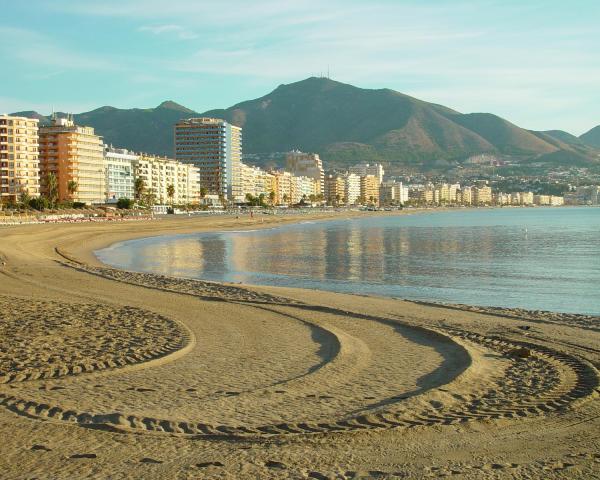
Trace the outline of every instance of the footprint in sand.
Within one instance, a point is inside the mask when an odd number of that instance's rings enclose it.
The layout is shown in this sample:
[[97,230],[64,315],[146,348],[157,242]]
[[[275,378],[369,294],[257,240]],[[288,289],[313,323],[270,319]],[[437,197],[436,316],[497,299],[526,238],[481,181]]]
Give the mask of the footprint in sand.
[[284,463],[275,461],[268,461],[264,464],[267,468],[276,469],[287,469],[287,467]]
[[328,476],[318,472],[309,472],[308,474],[308,478],[319,480],[329,480],[329,478]]
[[31,447],[32,452],[33,451],[51,451],[52,449],[44,445],[36,444]]
[[162,461],[147,457],[145,457],[140,460],[140,463],[151,464],[160,464],[164,463]]
[[222,467],[226,466],[222,463],[218,461],[211,461],[207,462],[203,462],[196,464],[196,467],[201,468],[205,468],[213,466],[218,467]]

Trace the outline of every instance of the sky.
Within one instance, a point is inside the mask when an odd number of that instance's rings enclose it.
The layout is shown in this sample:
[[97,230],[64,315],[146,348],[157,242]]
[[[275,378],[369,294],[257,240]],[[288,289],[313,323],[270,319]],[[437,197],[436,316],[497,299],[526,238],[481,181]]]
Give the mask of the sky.
[[231,0],[224,2],[197,0],[30,0],[26,1],[0,0],[0,114],[32,109],[47,115],[53,110],[78,113],[107,105],[123,108],[150,108],[170,99],[198,112],[226,107],[267,94],[282,83],[292,83],[311,76],[329,75],[332,79],[364,88],[389,88],[463,112],[492,112],[524,128],[539,130],[560,129],[579,135],[600,123],[600,2],[596,0],[454,0],[405,1],[401,0],[256,0]]

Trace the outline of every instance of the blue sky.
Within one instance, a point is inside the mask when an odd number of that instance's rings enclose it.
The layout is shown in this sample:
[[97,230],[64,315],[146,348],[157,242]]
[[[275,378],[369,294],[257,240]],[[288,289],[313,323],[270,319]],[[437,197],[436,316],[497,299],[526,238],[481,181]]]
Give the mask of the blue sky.
[[106,105],[123,108],[155,106],[168,98],[200,112],[264,95],[282,83],[289,83],[330,71],[331,78],[365,88],[390,88],[464,112],[492,112],[530,130],[563,129],[578,135],[600,123],[600,2],[593,0],[450,1],[352,0],[261,1],[147,0],[30,0],[26,1],[0,0],[0,59],[1,71],[0,112],[34,109],[47,114],[53,109],[77,113]]

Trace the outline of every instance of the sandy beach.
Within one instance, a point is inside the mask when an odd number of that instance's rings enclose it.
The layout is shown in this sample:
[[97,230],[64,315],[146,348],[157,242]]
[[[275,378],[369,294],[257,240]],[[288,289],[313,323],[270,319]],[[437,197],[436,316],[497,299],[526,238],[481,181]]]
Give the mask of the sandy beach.
[[0,229],[0,365],[0,477],[8,479],[139,478],[288,478],[339,479],[362,478],[600,478],[600,319],[582,315],[427,303],[298,289],[221,284],[116,270],[99,263],[92,252],[119,241],[156,235],[277,226],[283,223],[351,214],[324,213],[307,216],[172,218],[152,221],[11,226]]

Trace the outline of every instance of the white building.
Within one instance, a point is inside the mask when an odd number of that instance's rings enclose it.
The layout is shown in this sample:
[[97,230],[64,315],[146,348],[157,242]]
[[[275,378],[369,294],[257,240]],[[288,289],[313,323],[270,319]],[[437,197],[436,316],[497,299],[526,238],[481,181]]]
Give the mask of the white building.
[[356,204],[360,197],[361,193],[361,178],[359,175],[352,173],[348,173],[343,176],[345,185],[344,194],[344,200],[347,205],[352,205]]
[[408,186],[404,186],[402,182],[390,181],[387,182],[383,182],[380,189],[380,202],[383,204],[403,204],[407,202],[409,198],[409,190]]
[[134,188],[134,164],[139,160],[139,156],[125,149],[121,149],[106,145],[104,145],[104,169],[105,177],[106,203],[115,203],[121,198],[134,199],[135,195]]
[[[178,204],[199,203],[199,170],[196,166],[189,164],[185,164],[169,158],[145,154],[141,154],[139,159],[134,165],[134,175],[136,179],[140,178],[144,181],[145,189],[145,194],[153,195],[155,203],[164,204]],[[171,185],[174,189],[173,196],[169,196],[169,191]]]

